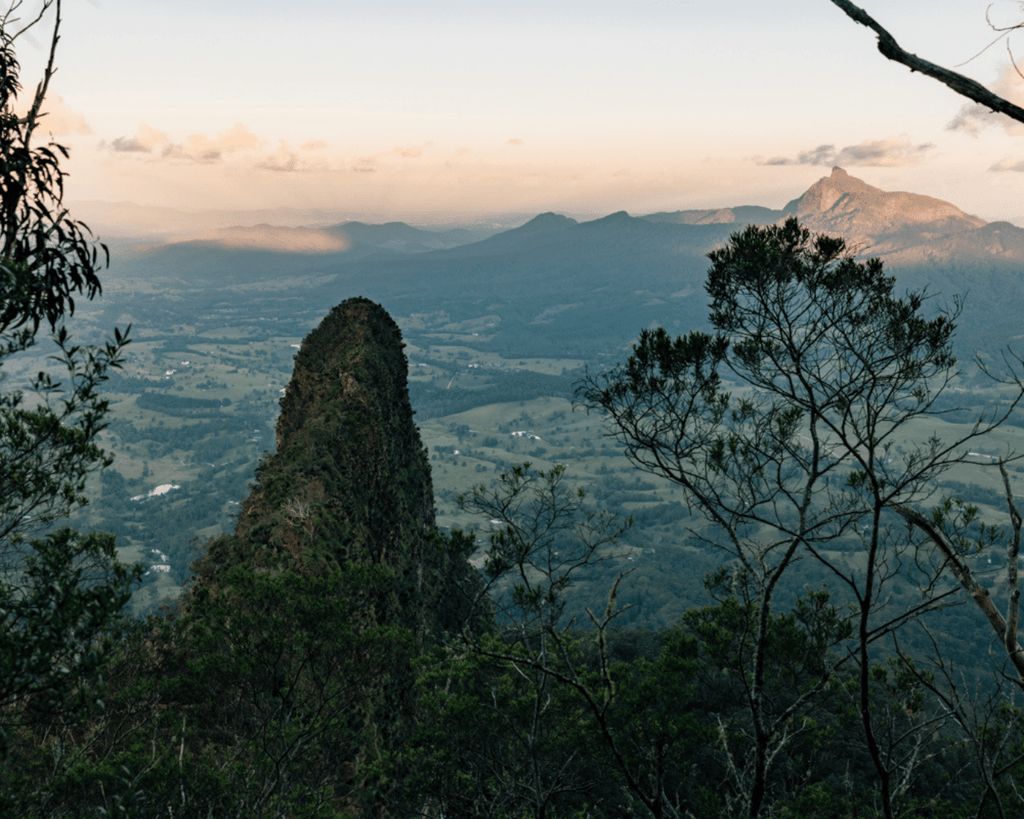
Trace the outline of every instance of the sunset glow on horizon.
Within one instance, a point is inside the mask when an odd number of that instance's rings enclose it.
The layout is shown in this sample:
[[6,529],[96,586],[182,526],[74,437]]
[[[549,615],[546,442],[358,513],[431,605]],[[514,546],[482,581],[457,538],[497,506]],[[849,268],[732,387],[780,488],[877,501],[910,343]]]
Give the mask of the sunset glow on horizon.
[[[427,8],[411,2],[381,2],[369,11],[358,3],[311,0],[285,5],[258,0],[189,0],[174,4],[68,1],[47,125],[71,151],[67,198],[195,209],[323,208],[404,219],[413,214],[496,212],[634,213],[747,204],[780,207],[838,164],[876,187],[929,194],[990,220],[1023,216],[1024,128],[971,110],[947,88],[881,58],[871,33],[851,22],[827,0],[772,4],[742,0],[473,3],[446,0]],[[864,5],[909,50],[949,68],[963,62],[991,41],[983,2],[876,3]],[[1017,102],[1024,99],[1024,87],[999,44],[960,69]],[[26,88],[35,83],[43,53],[23,42],[19,51]]]

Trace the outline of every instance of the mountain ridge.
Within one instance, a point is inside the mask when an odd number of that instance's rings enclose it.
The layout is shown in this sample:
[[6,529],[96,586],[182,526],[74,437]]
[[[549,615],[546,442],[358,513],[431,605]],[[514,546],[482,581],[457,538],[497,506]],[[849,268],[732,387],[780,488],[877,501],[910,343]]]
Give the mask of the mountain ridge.
[[[951,203],[921,194],[898,191],[884,191],[849,175],[843,168],[834,167],[830,176],[821,178],[799,197],[789,202],[783,209],[784,216],[795,215],[806,227],[838,233],[855,242],[871,237],[876,239],[892,235],[921,233],[920,238],[971,231],[987,224],[984,220],[967,214]],[[912,236],[905,236],[904,242]]]
[[[474,242],[455,236],[455,245],[417,252],[410,239],[418,229],[399,223],[372,225],[353,223],[328,229],[351,238],[352,245],[344,252],[312,253],[230,249],[197,243],[169,245],[118,265],[117,272],[126,279],[172,279],[187,286],[193,303],[200,292],[254,285],[272,290],[286,288],[294,300],[300,292],[314,313],[356,291],[385,305],[396,316],[440,309],[462,319],[494,314],[502,316],[490,338],[495,349],[539,351],[554,342],[573,357],[583,357],[598,337],[594,324],[603,324],[601,339],[627,345],[637,328],[661,324],[676,331],[703,326],[707,311],[702,289],[708,254],[746,224],[781,224],[787,212],[747,204],[733,208],[632,216],[622,210],[584,223],[555,213],[540,214],[525,224]],[[860,257],[879,256],[899,279],[901,288],[948,294],[972,293],[961,321],[964,328],[1015,328],[1011,305],[1024,296],[1024,231],[1008,222],[986,223],[941,200],[917,194],[883,191],[836,168],[786,205],[810,230],[842,236]]]
[[[1024,230],[1003,221],[1003,245],[996,248],[989,232],[977,233],[989,223],[943,200],[917,193],[881,190],[837,167],[779,210],[755,205],[656,213],[634,217],[622,211],[584,222],[552,212],[542,213],[518,227],[503,231],[468,230],[428,231],[400,222],[373,224],[351,221],[325,227],[291,227],[266,224],[222,228],[162,245],[143,248],[127,265],[149,267],[158,275],[204,268],[215,272],[214,279],[270,275],[297,266],[346,264],[366,259],[410,256],[447,258],[536,251],[562,242],[575,243],[580,232],[593,236],[603,230],[637,233],[639,220],[679,231],[679,246],[691,248],[702,239],[693,229],[711,229],[712,243],[702,248],[704,253],[722,242],[721,230],[751,224],[774,224],[794,215],[810,230],[841,236],[864,254],[877,255],[904,264],[920,264],[926,260],[987,259],[1008,253],[1014,262],[1024,262]],[[237,264],[231,261],[231,253],[249,253],[249,259]],[[279,256],[265,265],[257,257],[262,253]],[[280,257],[293,254],[296,262],[289,266]]]

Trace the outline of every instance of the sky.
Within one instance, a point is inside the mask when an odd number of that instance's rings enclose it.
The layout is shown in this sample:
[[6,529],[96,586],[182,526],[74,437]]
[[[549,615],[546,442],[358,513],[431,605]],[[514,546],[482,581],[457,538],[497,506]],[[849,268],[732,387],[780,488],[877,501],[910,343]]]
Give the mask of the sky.
[[[1024,216],[1024,127],[970,109],[952,91],[881,57],[871,32],[847,19],[829,0],[430,0],[288,0],[67,0],[46,125],[71,150],[67,198],[193,209],[321,208],[426,223],[483,213],[640,214],[666,210],[751,204],[780,208],[838,165],[874,186],[933,195],[989,220]],[[860,0],[908,51],[952,69],[985,48],[995,37],[985,20],[987,3],[969,0]],[[1024,104],[1024,82],[1013,72],[1003,40],[958,70]],[[42,64],[46,31],[36,28],[33,42],[19,40],[23,84],[33,86]],[[1018,2],[995,3],[990,13],[997,24],[1024,17]],[[1024,32],[1009,45],[1024,61]]]

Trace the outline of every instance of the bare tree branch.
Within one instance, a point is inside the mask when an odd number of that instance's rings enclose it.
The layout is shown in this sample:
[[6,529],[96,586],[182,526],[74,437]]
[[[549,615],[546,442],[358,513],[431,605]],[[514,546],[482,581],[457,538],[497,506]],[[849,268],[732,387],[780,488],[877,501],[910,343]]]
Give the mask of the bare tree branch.
[[993,93],[977,82],[963,75],[925,60],[901,48],[892,35],[863,9],[847,0],[830,0],[854,21],[871,29],[878,37],[878,50],[888,59],[906,66],[913,72],[919,72],[944,84],[958,94],[1024,124],[1024,109]]
[[1009,475],[1004,464],[1000,462],[999,466],[1011,520],[1012,535],[1008,539],[1006,556],[1007,574],[1006,581],[1008,593],[1006,627],[1003,642],[1005,648],[1015,667],[1019,667],[1024,660],[1022,649],[1017,640],[1020,600],[1021,594],[1018,581],[1018,561],[1020,549],[1022,518],[1013,500],[1013,492]]
[[[955,547],[935,524],[919,511],[901,504],[895,504],[891,507],[906,520],[909,525],[918,529],[938,548],[946,560],[951,571],[984,615],[1006,649],[1007,655],[1018,675],[1018,684],[1024,687],[1024,652],[1017,640],[1016,628],[1011,632],[1006,621],[996,607],[989,590],[978,582],[967,563],[958,553]],[[1007,551],[1013,555],[1013,563],[1009,570],[1011,586],[1011,597],[1019,598],[1019,591],[1016,587],[1016,553],[1019,547],[1020,527],[1011,494],[1008,498],[1016,535]],[[1012,625],[1016,626],[1017,616],[1015,600],[1011,599],[1009,611]]]
[[[56,0],[54,25],[51,37],[47,65],[37,86],[31,107],[25,118],[25,143],[29,143],[32,133],[39,123],[41,108],[48,90],[50,81],[56,70],[54,63],[57,45],[60,39],[59,32],[62,20],[61,11],[61,0]],[[46,2],[38,17],[32,24],[38,21],[50,6],[50,2]]]

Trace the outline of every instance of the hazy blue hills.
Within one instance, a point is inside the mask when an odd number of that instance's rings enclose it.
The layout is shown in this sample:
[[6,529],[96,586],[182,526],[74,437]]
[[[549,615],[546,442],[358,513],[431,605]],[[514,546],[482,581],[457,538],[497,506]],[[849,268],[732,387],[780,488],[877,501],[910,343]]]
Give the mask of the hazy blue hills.
[[493,234],[495,230],[459,228],[441,231],[424,230],[399,222],[374,225],[357,222],[347,222],[325,228],[284,227],[262,223],[249,227],[236,226],[216,229],[192,238],[160,245],[137,247],[117,268],[120,272],[145,278],[169,278],[196,281],[215,286],[302,274],[313,267],[320,268],[326,263],[332,266],[372,256],[385,257],[426,252],[478,241]]
[[704,210],[687,210],[655,213],[643,217],[649,221],[679,224],[753,224],[764,225],[773,223],[787,215],[785,211],[750,205],[727,208]]
[[479,241],[498,231],[478,228],[457,228],[439,231],[416,228],[402,222],[391,222],[383,224],[369,224],[357,221],[351,221],[323,229],[328,233],[341,237],[350,242],[353,250],[358,249],[368,252],[375,250],[386,252],[417,253],[453,247]]
[[191,301],[204,298],[198,291],[288,282],[289,300],[259,307],[263,311],[295,307],[296,300],[315,310],[356,294],[372,298],[397,315],[444,311],[455,321],[496,315],[496,328],[483,342],[520,355],[538,353],[556,343],[565,356],[624,347],[641,327],[661,323],[676,333],[704,325],[707,307],[703,289],[707,253],[747,223],[770,224],[795,213],[809,228],[845,236],[864,255],[880,255],[904,288],[927,289],[942,299],[967,293],[960,340],[976,347],[992,336],[1011,340],[1020,333],[1017,305],[1024,296],[1024,230],[1006,222],[985,223],[947,202],[915,193],[882,191],[836,168],[781,210],[749,205],[725,209],[680,211],[635,217],[621,211],[586,223],[553,213],[544,213],[516,228],[496,233],[488,229],[423,230],[398,221],[379,225],[348,222],[324,228],[259,226],[218,229],[193,239],[148,248],[118,264],[117,272],[129,278],[175,280],[189,288]]
[[520,228],[477,243],[421,255],[354,262],[339,269],[331,286],[334,293],[356,292],[379,301],[399,315],[443,309],[457,320],[496,313],[502,319],[491,340],[497,348],[529,354],[557,343],[567,356],[577,356],[594,347],[622,347],[643,326],[658,322],[682,331],[705,321],[706,305],[701,288],[707,264],[705,252],[728,237],[731,227],[660,224],[618,213],[584,224],[546,214]]
[[[532,234],[547,234],[566,230],[578,224],[578,221],[569,217],[551,212],[546,212],[535,217],[523,225],[501,233],[505,240],[515,237],[521,237]],[[501,238],[495,241],[503,241]]]

